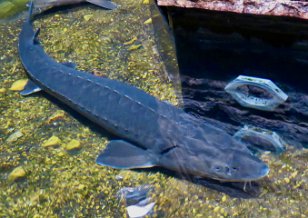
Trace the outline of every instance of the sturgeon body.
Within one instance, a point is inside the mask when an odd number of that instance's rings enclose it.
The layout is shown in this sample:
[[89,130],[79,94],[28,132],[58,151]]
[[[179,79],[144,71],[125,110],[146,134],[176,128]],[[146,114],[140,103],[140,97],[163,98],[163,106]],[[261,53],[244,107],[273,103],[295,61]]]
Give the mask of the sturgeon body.
[[182,173],[203,177],[208,177],[225,181],[249,181],[259,179],[268,174],[269,168],[259,159],[251,154],[246,147],[221,130],[206,124],[175,106],[159,100],[143,91],[128,84],[106,78],[97,77],[91,74],[77,70],[67,64],[59,63],[47,55],[37,39],[38,31],[34,31],[31,20],[31,5],[29,19],[24,23],[19,38],[19,52],[21,61],[29,76],[30,80],[22,94],[26,95],[41,90],[51,95],[119,138],[110,142],[107,147],[98,157],[96,162],[101,165],[124,169],[159,166]]

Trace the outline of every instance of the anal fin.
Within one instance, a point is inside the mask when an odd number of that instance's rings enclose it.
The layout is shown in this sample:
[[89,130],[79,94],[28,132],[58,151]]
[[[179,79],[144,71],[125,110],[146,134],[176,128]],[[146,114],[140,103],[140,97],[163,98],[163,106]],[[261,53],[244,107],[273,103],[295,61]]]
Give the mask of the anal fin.
[[38,36],[40,32],[40,28],[38,28],[35,33],[33,39],[34,44],[39,44]]
[[105,166],[109,166],[115,168],[122,169],[145,168],[152,167],[156,165],[155,159],[148,151],[138,147],[123,140],[113,140],[108,144],[106,149],[97,157],[96,162],[97,164]]
[[35,84],[32,80],[29,79],[27,83],[24,88],[20,93],[22,96],[26,96],[37,92],[41,91],[41,88]]

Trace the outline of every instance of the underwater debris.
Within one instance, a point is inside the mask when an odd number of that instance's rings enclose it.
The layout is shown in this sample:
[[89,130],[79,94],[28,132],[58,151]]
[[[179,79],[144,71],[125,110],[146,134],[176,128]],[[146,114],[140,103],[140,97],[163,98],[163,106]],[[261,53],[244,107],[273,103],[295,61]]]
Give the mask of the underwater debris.
[[153,190],[153,187],[145,185],[137,187],[126,187],[119,190],[117,194],[119,199],[123,199],[125,200],[126,208],[128,215],[132,218],[143,217],[150,214],[155,206],[155,202],[150,202],[151,198],[147,197],[149,193],[149,192]]
[[16,81],[11,85],[10,90],[13,91],[22,91],[27,83],[28,81],[28,79],[21,79]]
[[12,182],[18,180],[16,179],[20,179],[26,176],[26,172],[22,166],[20,166],[16,168],[8,175],[8,180]]
[[128,213],[129,217],[135,218],[147,216],[146,215],[154,208],[155,204],[153,201],[152,203],[150,203],[144,206],[134,205],[129,206],[126,208]]
[[[236,101],[244,107],[252,108],[267,111],[273,111],[276,107],[282,103],[287,100],[288,96],[278,87],[270,80],[255,77],[247,76],[240,75],[225,87],[225,91],[229,93]],[[258,97],[242,92],[243,91],[238,89],[245,86],[250,86],[259,88],[263,91],[267,93],[271,98]]]
[[270,151],[279,154],[286,150],[285,149],[286,142],[275,132],[268,130],[256,127],[249,126],[245,125],[244,127],[234,134],[234,138],[248,145],[249,148],[254,151]]
[[43,142],[42,147],[50,147],[59,146],[61,144],[61,140],[56,136],[51,136],[50,138]]

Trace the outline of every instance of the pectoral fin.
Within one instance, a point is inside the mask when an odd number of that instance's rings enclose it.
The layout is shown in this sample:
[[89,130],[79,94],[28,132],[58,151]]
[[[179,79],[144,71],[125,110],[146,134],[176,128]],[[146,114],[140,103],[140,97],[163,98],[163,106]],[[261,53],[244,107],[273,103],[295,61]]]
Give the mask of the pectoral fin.
[[109,143],[104,151],[97,157],[96,162],[97,164],[105,166],[109,166],[115,168],[121,169],[144,168],[152,167],[156,165],[155,163],[156,161],[148,151],[122,140],[114,140]]
[[77,65],[75,63],[69,62],[62,62],[62,64],[73,69],[76,69]]
[[26,96],[37,92],[41,91],[41,88],[35,84],[32,80],[29,79],[27,83],[24,88],[20,93],[22,96]]
[[106,9],[112,10],[118,7],[117,6],[115,3],[114,3],[108,0],[88,0],[86,1],[92,4],[96,5],[100,7],[102,7]]

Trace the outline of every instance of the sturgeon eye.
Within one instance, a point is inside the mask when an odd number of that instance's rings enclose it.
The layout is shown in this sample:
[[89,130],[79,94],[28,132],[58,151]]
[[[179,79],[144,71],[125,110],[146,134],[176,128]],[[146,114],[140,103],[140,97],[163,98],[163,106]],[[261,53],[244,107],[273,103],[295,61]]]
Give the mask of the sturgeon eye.
[[232,170],[237,171],[238,171],[238,168],[236,167],[232,167]]
[[221,171],[221,167],[219,166],[217,166],[214,168],[216,172],[220,172]]

